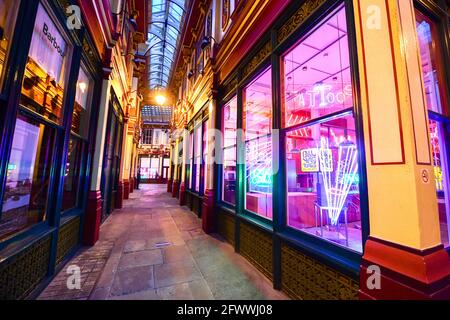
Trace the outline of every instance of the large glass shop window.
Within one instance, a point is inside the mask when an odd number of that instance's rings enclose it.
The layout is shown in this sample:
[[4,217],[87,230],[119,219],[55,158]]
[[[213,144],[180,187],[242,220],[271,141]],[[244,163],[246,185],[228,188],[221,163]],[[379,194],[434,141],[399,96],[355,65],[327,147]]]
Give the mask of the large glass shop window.
[[202,164],[203,162],[202,174],[203,188],[202,193],[204,194],[206,190],[207,183],[206,180],[207,176],[206,172],[207,170],[206,166],[208,153],[208,122],[209,120],[205,121],[204,121],[202,127],[203,125],[203,157]]
[[[6,186],[3,200],[2,213],[0,219],[0,238],[13,234],[35,224],[46,220],[46,215],[54,152],[56,131],[63,128],[57,129],[49,125],[49,120],[58,124],[62,123],[62,103],[66,78],[66,66],[68,65],[70,48],[44,7],[39,4],[23,85],[21,104],[18,112],[10,156],[7,169]],[[44,119],[38,118],[23,111],[30,109],[44,116]]]
[[194,164],[195,168],[194,170],[195,174],[194,189],[195,193],[200,191],[200,180],[202,159],[202,126],[200,122],[197,122],[194,131]]
[[235,194],[236,182],[236,154],[237,124],[237,98],[235,97],[222,108],[222,130],[224,139],[223,140],[223,171],[222,194],[222,200],[227,203],[234,205],[236,204]]
[[25,75],[23,84],[21,104],[26,107],[42,115],[46,118],[58,124],[62,123],[63,110],[62,109],[65,90],[66,75],[68,70],[70,54],[70,48],[42,4],[39,4],[28,59],[26,66]]
[[77,80],[75,103],[72,118],[72,132],[68,152],[68,156],[65,175],[62,210],[66,211],[75,207],[78,205],[78,199],[81,188],[80,184],[83,155],[89,130],[89,126],[91,98],[93,90],[93,81],[83,67],[79,70],[78,82]]
[[245,157],[246,171],[245,188],[246,192],[245,203],[245,209],[260,216],[270,219],[272,219],[272,140],[271,135],[272,129],[272,80],[271,69],[269,68],[260,75],[248,86],[244,90],[243,94],[245,142]]
[[[362,253],[361,218],[358,167],[358,152],[356,144],[355,122],[352,115],[348,115],[353,105],[352,89],[345,9],[341,8],[326,18],[316,29],[303,39],[283,57],[284,105],[284,127],[290,128],[286,134],[286,163],[288,226]],[[310,120],[308,126],[297,125]],[[320,117],[320,123],[312,121]]]
[[192,190],[193,190],[193,176],[194,160],[193,156],[194,152],[193,153],[194,148],[193,143],[193,132],[191,132],[189,136],[189,169],[188,167],[189,189]]
[[0,0],[0,92],[3,85],[4,72],[7,61],[9,50],[11,43],[14,30],[20,1],[16,0]]
[[431,145],[435,177],[439,216],[441,231],[441,240],[445,246],[449,246],[449,238],[450,230],[448,224],[450,218],[449,197],[449,187],[448,164],[448,145],[446,142],[449,136],[446,127],[443,122],[448,117],[448,98],[446,95],[442,58],[436,24],[430,19],[416,9],[416,26],[417,30],[425,89],[427,109],[439,115],[429,121],[429,125]]

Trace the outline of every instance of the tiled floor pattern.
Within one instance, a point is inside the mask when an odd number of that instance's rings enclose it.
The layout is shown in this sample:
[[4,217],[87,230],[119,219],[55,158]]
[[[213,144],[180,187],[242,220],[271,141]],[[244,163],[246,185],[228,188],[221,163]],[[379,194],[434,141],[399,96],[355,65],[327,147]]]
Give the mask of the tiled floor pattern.
[[[96,251],[106,244],[113,244],[109,256],[100,274],[96,273],[95,287],[90,286],[94,274],[89,274],[81,289],[69,294],[65,281],[67,273],[61,272],[41,297],[48,297],[47,290],[58,294],[61,299],[83,298],[89,290],[89,298],[94,300],[117,299],[133,300],[198,299],[204,300],[213,299],[227,300],[232,299],[286,299],[285,295],[273,289],[271,283],[258,271],[242,257],[235,253],[232,247],[216,235],[205,235],[201,228],[201,220],[186,208],[179,206],[177,200],[170,197],[164,185],[142,185],[140,191],[135,191],[125,203],[123,210],[116,210],[102,226],[100,243],[88,250]],[[83,253],[74,259],[82,260]],[[57,294],[49,297],[58,298]]]

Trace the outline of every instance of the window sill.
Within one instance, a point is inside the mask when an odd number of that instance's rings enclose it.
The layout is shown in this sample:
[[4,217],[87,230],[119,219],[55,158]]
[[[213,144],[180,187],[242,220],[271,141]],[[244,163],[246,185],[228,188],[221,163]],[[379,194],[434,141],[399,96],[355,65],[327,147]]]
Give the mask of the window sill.
[[47,222],[43,222],[25,230],[20,233],[5,240],[0,244],[0,263],[2,263],[18,253],[25,250],[31,246],[37,241],[45,237],[55,231],[57,229],[54,227],[50,227]]

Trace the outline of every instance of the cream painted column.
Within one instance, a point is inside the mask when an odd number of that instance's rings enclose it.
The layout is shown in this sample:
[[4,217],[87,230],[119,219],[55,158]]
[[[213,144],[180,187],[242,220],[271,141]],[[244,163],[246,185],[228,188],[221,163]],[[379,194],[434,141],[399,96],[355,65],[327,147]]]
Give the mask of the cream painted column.
[[106,135],[107,122],[109,109],[110,95],[111,83],[109,80],[103,80],[101,96],[99,108],[99,112],[97,128],[95,143],[95,151],[93,157],[92,177],[91,182],[90,188],[92,191],[96,191],[100,190],[101,186],[101,180],[103,169],[104,145],[105,145]]
[[[415,23],[413,0],[354,0],[361,91],[362,115],[364,128],[369,208],[370,238],[366,243],[361,274],[361,290],[363,298],[398,298],[400,293],[406,298],[416,298],[429,297],[424,287],[431,286],[449,274],[449,263],[448,256],[441,245],[440,232],[435,184],[428,132],[428,120],[421,66]],[[383,278],[382,290],[367,290],[367,268],[371,265],[380,266]],[[402,277],[409,278],[414,283],[421,283],[416,287],[404,281]],[[386,270],[393,272],[391,278],[384,277]],[[403,277],[393,276],[399,274]]]
[[178,137],[175,142],[174,150],[173,155],[174,172],[173,179],[174,181],[178,181],[179,177],[178,176],[178,171],[177,169],[179,157],[179,149],[180,141]]

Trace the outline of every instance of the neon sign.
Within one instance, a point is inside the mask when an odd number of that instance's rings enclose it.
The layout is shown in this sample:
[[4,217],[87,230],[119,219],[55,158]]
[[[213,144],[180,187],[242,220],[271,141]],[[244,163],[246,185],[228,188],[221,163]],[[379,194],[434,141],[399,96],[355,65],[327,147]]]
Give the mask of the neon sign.
[[[339,144],[336,170],[334,176],[332,174],[332,170],[321,170],[321,172],[325,189],[329,217],[332,225],[337,225],[348,195],[349,195],[351,187],[356,180],[358,169],[357,154],[356,145],[349,141],[345,141]],[[319,159],[321,168],[329,168],[328,164],[330,161],[328,153],[322,152],[319,155]],[[327,138],[322,137],[321,142],[321,148],[324,149],[329,150],[329,142]]]

